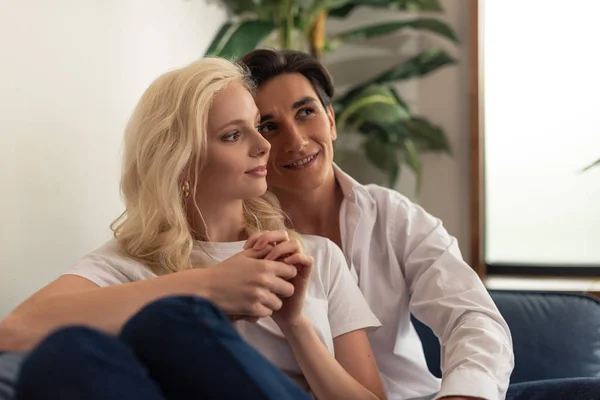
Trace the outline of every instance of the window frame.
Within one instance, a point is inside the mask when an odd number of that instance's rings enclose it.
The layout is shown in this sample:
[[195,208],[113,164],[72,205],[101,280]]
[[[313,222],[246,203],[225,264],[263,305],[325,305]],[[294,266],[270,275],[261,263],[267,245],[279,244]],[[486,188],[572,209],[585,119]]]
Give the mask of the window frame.
[[568,265],[562,264],[546,265],[525,263],[521,264],[513,263],[486,263],[485,258],[485,234],[486,230],[485,217],[485,188],[487,183],[485,179],[485,158],[484,145],[485,141],[484,100],[484,76],[485,72],[483,64],[483,27],[484,23],[482,10],[485,5],[485,0],[469,0],[469,28],[468,35],[469,57],[468,63],[469,73],[469,84],[468,91],[469,95],[470,167],[470,179],[471,185],[470,200],[471,262],[472,267],[483,280],[489,275],[551,277],[589,277],[600,278],[600,264],[589,265],[577,264]]

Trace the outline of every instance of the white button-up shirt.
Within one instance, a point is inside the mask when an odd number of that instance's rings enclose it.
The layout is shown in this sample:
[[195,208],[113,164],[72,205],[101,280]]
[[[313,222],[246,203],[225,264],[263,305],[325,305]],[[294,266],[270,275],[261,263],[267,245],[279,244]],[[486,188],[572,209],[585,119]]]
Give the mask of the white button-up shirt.
[[[344,194],[340,215],[342,247],[348,262],[361,290],[383,327],[370,334],[370,341],[390,400],[421,398],[439,398],[452,395],[471,396],[491,400],[504,399],[514,364],[510,331],[478,276],[462,258],[456,239],[448,234],[441,222],[397,192],[375,185],[361,185],[334,165],[336,177]],[[429,372],[419,338],[410,320],[410,313],[431,328],[440,340],[443,378],[441,382]]]

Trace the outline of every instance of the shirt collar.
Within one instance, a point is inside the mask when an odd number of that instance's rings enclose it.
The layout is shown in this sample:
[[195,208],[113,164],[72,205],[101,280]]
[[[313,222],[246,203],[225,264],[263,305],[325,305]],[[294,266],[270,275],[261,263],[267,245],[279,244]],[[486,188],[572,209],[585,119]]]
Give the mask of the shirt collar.
[[362,185],[349,175],[343,171],[336,163],[333,163],[334,173],[337,180],[339,184],[345,199],[355,204],[357,201],[356,197],[357,193],[361,193],[367,198],[371,199],[371,197]]

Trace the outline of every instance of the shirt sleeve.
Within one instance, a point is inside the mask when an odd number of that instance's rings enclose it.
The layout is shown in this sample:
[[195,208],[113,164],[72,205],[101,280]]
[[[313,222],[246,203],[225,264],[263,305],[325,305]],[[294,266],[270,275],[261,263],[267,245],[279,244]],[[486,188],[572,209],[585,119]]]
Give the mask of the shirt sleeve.
[[340,248],[328,239],[329,267],[328,294],[328,314],[333,338],[358,329],[376,328],[381,326],[380,322],[372,311],[351,274],[343,254]]
[[477,274],[463,259],[455,238],[449,235],[440,221],[427,213],[419,206],[403,200],[395,202],[396,207],[394,219],[399,222],[401,217],[407,221],[389,224],[391,238],[396,247],[396,256],[402,267],[410,294],[409,309],[414,316],[432,329],[441,342],[442,385],[436,399],[448,396],[467,396],[493,400],[505,398],[510,376],[514,366],[514,360],[510,330]]
[[91,281],[100,287],[104,287],[131,282],[148,279],[155,275],[140,263],[129,258],[121,254],[118,249],[118,245],[115,241],[111,241],[100,248],[83,257],[78,261],[66,272],[62,275],[74,275],[82,277]]

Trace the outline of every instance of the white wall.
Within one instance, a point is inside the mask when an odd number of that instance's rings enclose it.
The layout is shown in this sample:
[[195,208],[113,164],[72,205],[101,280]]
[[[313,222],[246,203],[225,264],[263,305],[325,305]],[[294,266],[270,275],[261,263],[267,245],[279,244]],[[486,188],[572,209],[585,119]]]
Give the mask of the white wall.
[[59,275],[81,256],[110,238],[109,224],[122,210],[118,189],[122,132],[128,116],[145,87],[162,72],[189,62],[202,55],[225,17],[225,11],[212,2],[208,4],[203,0],[62,0],[46,1],[24,0],[16,1],[0,0],[0,227],[0,319],[30,294]]

